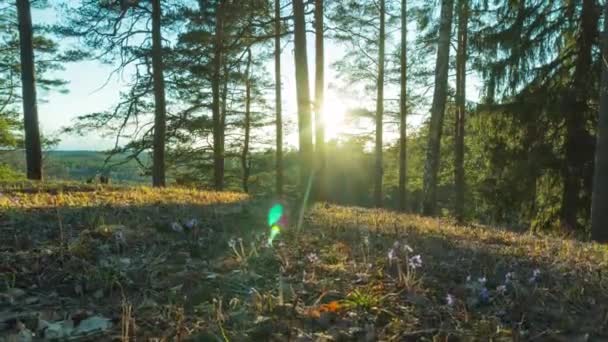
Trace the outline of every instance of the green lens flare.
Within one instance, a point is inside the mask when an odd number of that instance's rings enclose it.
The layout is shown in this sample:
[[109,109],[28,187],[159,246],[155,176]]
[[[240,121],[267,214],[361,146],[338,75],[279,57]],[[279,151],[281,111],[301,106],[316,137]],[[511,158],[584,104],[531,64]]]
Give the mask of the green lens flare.
[[273,225],[271,228],[270,237],[269,235],[268,243],[271,247],[272,246],[274,239],[279,235],[280,231],[280,227],[277,225]]
[[283,206],[280,204],[275,204],[270,210],[268,214],[268,225],[272,227],[274,225],[279,222],[279,221],[283,215]]

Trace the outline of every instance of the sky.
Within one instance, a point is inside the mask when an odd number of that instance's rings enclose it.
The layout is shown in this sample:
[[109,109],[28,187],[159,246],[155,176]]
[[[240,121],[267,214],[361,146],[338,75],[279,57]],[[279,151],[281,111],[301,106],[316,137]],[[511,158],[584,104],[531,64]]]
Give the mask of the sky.
[[[129,73],[109,77],[114,67],[93,60],[65,64],[65,69],[53,72],[53,76],[67,81],[67,93],[52,92],[40,94],[39,117],[41,130],[45,135],[55,136],[59,135],[60,142],[54,149],[61,150],[107,150],[114,146],[114,137],[105,135],[101,132],[92,132],[84,136],[60,134],[61,129],[74,123],[74,119],[80,115],[108,110],[118,101],[121,90],[126,90],[126,84],[129,79]],[[345,47],[326,39],[325,44],[325,78],[326,88],[325,95],[326,123],[328,139],[335,138],[346,129],[342,126],[344,114],[347,109],[362,106],[360,99],[350,97],[327,85],[339,82],[336,71],[331,65],[344,54]],[[293,44],[287,44],[282,52],[283,114],[295,126],[296,120],[296,100]],[[53,24],[57,21],[56,12],[51,9],[40,10],[34,9],[31,17],[35,23]],[[307,35],[310,87],[311,94],[314,94],[314,35]],[[297,147],[297,133],[294,126],[284,138],[289,147]],[[412,113],[408,119],[410,125],[417,127],[422,121],[425,113]],[[274,68],[271,60],[266,65],[267,72],[274,78]],[[396,133],[385,133],[385,143],[396,138]],[[468,97],[474,92],[473,97],[479,91],[469,83]],[[62,42],[64,46],[75,44],[74,40]],[[368,109],[374,109],[373,105],[367,104]]]

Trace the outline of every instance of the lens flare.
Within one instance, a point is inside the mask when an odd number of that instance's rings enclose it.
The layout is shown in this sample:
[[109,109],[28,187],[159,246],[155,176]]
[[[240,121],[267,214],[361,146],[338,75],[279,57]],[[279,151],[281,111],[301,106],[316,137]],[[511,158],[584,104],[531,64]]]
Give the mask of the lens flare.
[[280,228],[278,225],[273,225],[271,228],[270,237],[269,235],[268,244],[270,246],[274,245],[273,244],[274,239],[279,235],[281,229]]
[[283,206],[280,204],[276,204],[269,210],[268,217],[268,225],[272,227],[274,225],[280,221],[282,216],[283,216]]

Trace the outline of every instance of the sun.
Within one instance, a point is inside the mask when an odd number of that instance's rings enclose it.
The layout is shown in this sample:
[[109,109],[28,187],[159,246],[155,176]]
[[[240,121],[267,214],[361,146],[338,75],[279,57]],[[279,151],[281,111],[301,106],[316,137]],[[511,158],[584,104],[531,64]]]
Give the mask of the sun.
[[332,140],[337,138],[344,132],[345,128],[345,118],[346,106],[339,98],[334,97],[325,99],[322,111],[323,115],[323,119],[325,128],[325,140],[327,141]]

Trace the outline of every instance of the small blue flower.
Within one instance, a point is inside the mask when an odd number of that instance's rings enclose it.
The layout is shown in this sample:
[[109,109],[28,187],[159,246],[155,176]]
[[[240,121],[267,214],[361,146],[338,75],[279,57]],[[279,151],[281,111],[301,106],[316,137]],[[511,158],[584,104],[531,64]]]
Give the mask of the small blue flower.
[[455,300],[454,296],[448,293],[446,296],[446,302],[448,306],[453,306],[455,304]]
[[528,279],[529,283],[534,283],[538,281],[538,277],[540,276],[541,272],[538,268],[536,269],[534,269],[533,272],[532,276]]
[[413,270],[422,266],[422,260],[420,255],[415,255],[409,259],[409,265]]
[[482,287],[479,294],[481,302],[483,302],[485,303],[489,301],[489,292],[487,288],[486,287]]

